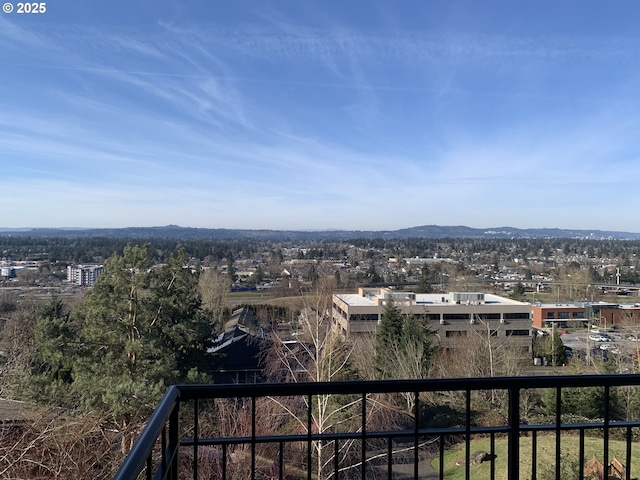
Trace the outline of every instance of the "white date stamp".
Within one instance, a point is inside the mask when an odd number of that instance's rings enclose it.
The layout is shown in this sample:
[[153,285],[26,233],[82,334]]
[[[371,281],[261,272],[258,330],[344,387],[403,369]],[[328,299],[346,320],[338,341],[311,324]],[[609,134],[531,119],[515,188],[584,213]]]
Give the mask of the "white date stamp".
[[46,2],[26,2],[28,3],[21,2],[13,3],[9,2],[5,2],[2,6],[2,11],[6,14],[16,13],[17,14],[43,14],[47,12]]

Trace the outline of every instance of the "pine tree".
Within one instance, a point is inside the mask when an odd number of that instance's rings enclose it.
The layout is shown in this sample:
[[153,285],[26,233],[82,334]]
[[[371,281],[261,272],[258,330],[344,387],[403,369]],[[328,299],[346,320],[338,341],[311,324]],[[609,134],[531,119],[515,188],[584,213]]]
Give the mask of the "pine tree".
[[404,364],[401,369],[402,372],[408,372],[402,376],[409,378],[426,378],[430,365],[431,360],[435,347],[433,339],[435,333],[430,330],[425,320],[420,320],[414,315],[410,315],[405,318],[401,335],[398,349]]
[[416,287],[416,293],[429,293],[432,291],[431,278],[430,270],[426,264],[424,264],[421,270],[421,274]]
[[148,412],[164,390],[165,385],[163,380],[167,373],[162,351],[155,350],[154,339],[149,336],[151,320],[148,307],[148,299],[145,293],[149,287],[151,266],[147,247],[126,246],[122,257],[114,254],[105,264],[105,272],[87,295],[81,316],[83,320],[81,336],[82,346],[74,368],[75,378],[74,387],[82,392],[83,401],[86,406],[112,412],[116,417],[142,415]]
[[201,308],[202,302],[198,287],[198,273],[187,267],[187,258],[184,251],[180,251],[169,257],[165,265],[156,271],[150,282],[150,293],[149,306],[152,314],[150,326],[150,331],[157,340],[157,349],[165,352],[167,366],[177,373],[176,381],[185,382],[193,368],[203,371],[207,368],[205,351],[210,345],[212,334],[210,323]]
[[69,358],[75,334],[68,311],[61,300],[53,297],[41,310],[36,320],[34,334],[38,350],[38,357],[41,369],[45,370],[52,380],[58,382],[70,382],[71,367],[69,363]]
[[376,332],[376,368],[379,375],[383,378],[387,378],[393,370],[393,362],[394,356],[393,352],[395,352],[403,330],[403,317],[400,309],[390,300],[386,305],[382,314],[381,319]]
[[33,325],[33,337],[35,349],[28,357],[28,366],[26,371],[20,371],[13,381],[20,393],[36,402],[58,405],[64,405],[69,392],[72,381],[72,365],[73,351],[76,346],[76,331],[72,323],[69,311],[60,299],[52,298],[49,302],[38,308]]
[[207,340],[210,336],[208,322],[201,313],[196,274],[186,267],[186,256],[183,252],[169,257],[166,264],[158,269],[152,269],[149,257],[149,246],[126,246],[122,256],[114,255],[105,264],[105,271],[88,294],[81,315],[83,322],[80,336],[82,348],[78,350],[74,370],[74,388],[82,398],[83,404],[88,408],[108,413],[122,433],[124,451],[128,448],[126,430],[129,424],[143,420],[154,408],[169,384],[203,379],[196,368],[206,360]]

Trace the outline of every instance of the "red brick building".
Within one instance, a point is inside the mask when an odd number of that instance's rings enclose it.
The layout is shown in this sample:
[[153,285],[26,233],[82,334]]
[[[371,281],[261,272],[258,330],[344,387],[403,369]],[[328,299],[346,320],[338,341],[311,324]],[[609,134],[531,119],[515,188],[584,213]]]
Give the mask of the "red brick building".
[[533,327],[538,329],[549,328],[554,324],[557,328],[597,326],[608,328],[617,325],[640,325],[640,304],[629,305],[600,302],[579,302],[575,303],[566,303],[532,304],[532,315]]

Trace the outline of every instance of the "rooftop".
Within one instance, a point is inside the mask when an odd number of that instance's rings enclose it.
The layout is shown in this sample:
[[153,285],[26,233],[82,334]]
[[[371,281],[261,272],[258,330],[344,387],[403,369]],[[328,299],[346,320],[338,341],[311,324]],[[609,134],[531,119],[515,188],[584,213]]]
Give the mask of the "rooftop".
[[589,307],[612,308],[636,308],[640,305],[636,304],[621,304],[613,302],[606,302],[602,301],[592,302],[576,301],[578,302],[554,302],[546,303],[536,302],[531,305],[540,308],[584,308]]
[[400,292],[387,289],[360,289],[358,294],[338,294],[335,296],[351,306],[377,306],[386,300],[392,300],[398,302],[402,302],[410,300],[412,304],[421,305],[436,305],[445,306],[449,305],[453,306],[466,303],[478,303],[494,305],[528,305],[526,303],[492,294],[472,292],[451,292],[447,294],[437,293],[424,293]]

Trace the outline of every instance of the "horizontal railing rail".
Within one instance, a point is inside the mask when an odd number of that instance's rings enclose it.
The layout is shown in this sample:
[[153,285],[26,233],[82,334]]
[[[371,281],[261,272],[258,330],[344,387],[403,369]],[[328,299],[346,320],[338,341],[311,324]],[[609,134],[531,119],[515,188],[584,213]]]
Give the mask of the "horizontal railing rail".
[[[602,464],[608,469],[612,431],[625,440],[624,478],[631,480],[631,463],[634,433],[640,432],[640,417],[621,420],[612,418],[611,393],[616,387],[640,387],[640,375],[587,375],[445,379],[221,385],[180,385],[170,387],[115,476],[117,480],[198,478],[203,457],[216,468],[207,478],[232,479],[230,465],[242,464],[246,470],[243,478],[331,478],[391,478],[397,451],[408,451],[414,478],[425,478],[420,463],[426,456],[437,459],[437,477],[445,478],[445,453],[447,446],[455,440],[464,443],[464,478],[471,478],[471,438],[482,437],[489,439],[490,478],[496,478],[495,445],[497,439],[507,438],[506,476],[511,480],[521,478],[521,438],[527,437],[531,444],[530,477],[535,479],[538,465],[537,444],[542,435],[555,434],[553,458],[542,459],[552,463],[556,478],[561,478],[562,433],[573,432],[579,437],[579,479],[584,478],[585,436],[596,431],[602,440]],[[595,420],[562,421],[562,391],[569,388],[584,388],[601,387],[604,393],[603,417]],[[457,424],[433,427],[421,425],[420,420],[425,394],[441,394],[459,391],[458,400],[464,399],[463,415]],[[407,394],[412,408],[412,426],[371,426],[368,421],[372,411],[379,408],[380,401],[375,395]],[[525,390],[554,389],[556,406],[552,422],[540,424],[524,424],[521,415],[521,395]],[[473,421],[472,394],[483,391],[505,392],[506,421],[495,425],[476,425]],[[340,402],[350,403],[350,410],[343,413],[352,423],[352,429],[320,428],[321,402],[332,396],[340,408]],[[216,420],[218,402],[229,402],[238,401],[232,421],[247,418],[243,427],[227,434],[206,435],[202,432],[213,423],[231,420],[226,418]],[[298,459],[303,456],[302,467],[288,465],[286,459],[287,449],[296,449]],[[348,445],[358,445],[351,453],[349,469],[342,464],[342,449]],[[272,418],[283,418],[283,410],[294,420],[282,424],[281,432],[270,424]],[[266,399],[282,410],[273,417],[263,416]],[[387,463],[375,471],[373,465],[381,459]],[[259,448],[273,456],[271,464]],[[425,444],[432,445],[425,454]]]

